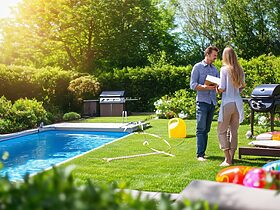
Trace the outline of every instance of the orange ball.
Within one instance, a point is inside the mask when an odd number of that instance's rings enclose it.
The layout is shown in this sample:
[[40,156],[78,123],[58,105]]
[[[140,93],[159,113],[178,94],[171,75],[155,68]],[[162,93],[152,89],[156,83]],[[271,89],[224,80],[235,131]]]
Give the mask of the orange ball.
[[222,182],[233,183],[243,185],[243,180],[247,172],[253,168],[254,167],[244,166],[232,166],[225,168],[220,171],[216,176],[216,181],[218,182]]

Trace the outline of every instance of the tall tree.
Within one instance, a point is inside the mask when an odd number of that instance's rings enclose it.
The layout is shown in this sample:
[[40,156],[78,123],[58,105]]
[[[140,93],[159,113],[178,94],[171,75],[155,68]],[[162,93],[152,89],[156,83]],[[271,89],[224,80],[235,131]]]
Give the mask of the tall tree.
[[203,53],[205,48],[210,44],[215,45],[220,48],[222,47],[226,39],[224,35],[224,27],[220,14],[216,9],[220,7],[220,3],[216,0],[179,0],[178,12],[177,14],[179,21],[181,24],[183,36],[185,40],[183,47],[186,52],[185,58],[188,62],[193,64],[203,57]]
[[270,42],[271,40],[268,23],[267,14],[267,5],[269,0],[247,0],[241,1],[233,0],[229,0],[222,3],[223,8],[222,12],[225,27],[228,34],[228,42],[233,44],[237,49],[240,56],[248,59],[252,57],[271,52],[272,51]]
[[111,69],[115,67],[121,68],[125,66],[142,66],[147,65],[149,55],[157,54],[162,51],[173,50],[170,54],[170,59],[176,52],[176,37],[168,32],[174,27],[173,20],[173,11],[166,7],[165,1],[141,0],[24,0],[19,4],[17,14],[15,20],[6,21],[1,25],[3,36],[2,51],[4,55],[2,59],[5,63],[27,64],[39,67],[47,65],[58,65],[64,68],[74,68],[82,71],[91,72],[95,72],[99,69]]
[[263,54],[272,53],[278,56],[280,52],[279,37],[279,0],[199,0],[195,1],[191,0],[187,1],[180,0],[180,16],[184,22],[184,31],[186,34],[186,41],[198,46],[202,49],[209,44],[214,44],[223,49],[227,45],[231,45],[237,49],[238,55],[246,59]]

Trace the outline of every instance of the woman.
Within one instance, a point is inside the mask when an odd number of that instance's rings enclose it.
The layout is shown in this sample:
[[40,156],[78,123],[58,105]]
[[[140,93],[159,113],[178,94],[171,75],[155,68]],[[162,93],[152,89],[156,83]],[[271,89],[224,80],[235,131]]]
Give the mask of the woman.
[[[245,77],[244,72],[239,63],[236,55],[233,49],[228,47],[223,50],[222,61],[223,65],[221,69],[220,74],[221,83],[218,87],[218,92],[222,92],[222,100],[218,120],[218,136],[220,145],[220,149],[224,151],[225,159],[219,166],[228,166],[233,163],[234,155],[237,148],[238,142],[238,130],[239,124],[243,121],[244,117],[243,102],[240,93],[245,86]],[[226,135],[228,131],[230,135]]]

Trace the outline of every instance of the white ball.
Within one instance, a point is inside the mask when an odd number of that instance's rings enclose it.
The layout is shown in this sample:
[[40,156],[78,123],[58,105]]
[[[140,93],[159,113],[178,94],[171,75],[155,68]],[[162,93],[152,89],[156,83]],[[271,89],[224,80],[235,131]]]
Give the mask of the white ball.
[[246,138],[248,139],[252,137],[252,132],[251,131],[247,131],[246,134]]

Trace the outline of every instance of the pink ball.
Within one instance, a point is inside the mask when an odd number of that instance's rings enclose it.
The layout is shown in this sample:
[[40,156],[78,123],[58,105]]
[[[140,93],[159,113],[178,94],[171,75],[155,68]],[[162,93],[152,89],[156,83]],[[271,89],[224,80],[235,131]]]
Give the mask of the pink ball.
[[264,188],[266,184],[266,171],[263,169],[259,168],[255,168],[251,170],[245,175],[243,182],[243,185],[246,186],[256,188]]

